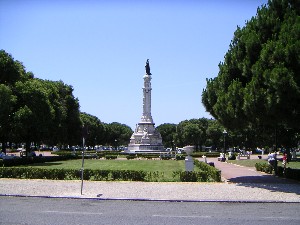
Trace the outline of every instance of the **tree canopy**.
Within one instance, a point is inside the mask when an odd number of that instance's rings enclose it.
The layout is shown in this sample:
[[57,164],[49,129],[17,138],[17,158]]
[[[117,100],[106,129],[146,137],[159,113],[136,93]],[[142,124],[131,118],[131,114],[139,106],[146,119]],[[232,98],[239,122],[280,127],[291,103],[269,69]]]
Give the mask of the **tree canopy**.
[[39,144],[44,144],[52,146],[57,145],[81,145],[82,135],[82,126],[88,127],[88,134],[86,140],[87,145],[92,146],[101,144],[116,145],[124,145],[128,144],[132,131],[129,126],[115,122],[110,124],[103,123],[95,116],[80,111],[79,100],[73,96],[73,87],[62,82],[64,81],[52,81],[35,78],[32,72],[27,72],[22,63],[16,60],[9,54],[0,49],[0,140],[2,143],[2,151],[5,152],[6,142],[26,143],[26,150],[29,151],[31,143]]
[[238,27],[230,44],[229,49],[224,58],[224,62],[219,64],[219,72],[217,77],[213,79],[208,79],[206,87],[202,93],[202,102],[208,112],[222,124],[229,129],[235,131],[246,132],[254,129],[264,134],[269,134],[277,136],[278,132],[284,133],[284,131],[295,134],[299,132],[300,116],[300,32],[300,2],[295,0],[270,0],[267,5],[258,8],[256,16],[252,17],[243,28]]

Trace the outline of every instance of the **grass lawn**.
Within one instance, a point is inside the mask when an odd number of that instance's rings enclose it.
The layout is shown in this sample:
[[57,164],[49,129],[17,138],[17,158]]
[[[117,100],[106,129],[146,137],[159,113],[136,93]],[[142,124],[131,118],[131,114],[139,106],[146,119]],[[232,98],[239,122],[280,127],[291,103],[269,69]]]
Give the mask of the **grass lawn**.
[[[250,167],[255,167],[255,165],[256,163],[267,162],[266,160],[258,159],[253,159],[249,160],[230,160],[227,162],[243,166]],[[300,169],[300,161],[292,161],[287,164],[287,168],[288,167],[296,169]],[[280,161],[278,161],[278,166],[282,166],[282,162]]]
[[[84,159],[84,169],[88,169],[111,170],[127,170],[146,171],[164,173],[164,175],[167,179],[172,177],[174,171],[185,171],[185,161],[183,160],[123,160],[106,160]],[[68,169],[80,169],[82,164],[82,159],[72,160],[33,164],[24,167],[33,167],[51,169],[62,169],[60,168]],[[199,169],[195,167],[195,171],[198,171]]]
[[[182,171],[185,169],[184,160],[174,161],[176,160],[106,160],[84,159],[84,168],[87,169],[113,170],[135,170],[150,171],[152,172],[157,171],[161,172],[170,171]],[[40,163],[28,165],[28,167],[51,168],[55,169],[59,168],[72,169],[80,169],[82,164],[82,159],[72,160],[43,163]]]

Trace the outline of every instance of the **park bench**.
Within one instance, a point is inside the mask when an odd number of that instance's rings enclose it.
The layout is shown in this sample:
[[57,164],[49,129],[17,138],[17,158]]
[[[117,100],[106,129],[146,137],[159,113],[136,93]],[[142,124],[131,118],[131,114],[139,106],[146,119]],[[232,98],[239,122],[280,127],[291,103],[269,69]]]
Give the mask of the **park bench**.
[[238,154],[237,159],[238,160],[242,159],[240,158],[243,157],[247,159],[250,159],[250,154]]

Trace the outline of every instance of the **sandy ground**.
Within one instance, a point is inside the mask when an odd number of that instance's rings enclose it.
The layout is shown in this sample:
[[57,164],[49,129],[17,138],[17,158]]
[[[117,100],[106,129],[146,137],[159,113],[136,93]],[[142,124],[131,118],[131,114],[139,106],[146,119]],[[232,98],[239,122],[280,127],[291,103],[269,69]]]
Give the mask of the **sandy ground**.
[[83,195],[81,195],[81,181],[62,181],[40,180],[0,179],[0,195],[13,195],[40,196],[88,198],[111,199],[138,199],[161,200],[179,200],[202,201],[251,201],[294,202],[300,202],[300,184],[251,184],[215,183],[193,183],[159,182],[114,182],[84,181],[83,186]]

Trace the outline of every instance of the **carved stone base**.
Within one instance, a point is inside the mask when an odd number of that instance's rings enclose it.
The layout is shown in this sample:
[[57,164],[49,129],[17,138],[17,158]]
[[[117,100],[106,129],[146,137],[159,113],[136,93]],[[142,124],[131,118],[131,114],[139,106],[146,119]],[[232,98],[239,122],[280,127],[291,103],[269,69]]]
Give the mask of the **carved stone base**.
[[162,143],[162,139],[161,135],[155,128],[154,123],[146,123],[142,122],[137,125],[137,126],[134,133],[132,135],[130,139],[130,143],[129,143],[127,152],[129,153],[146,152],[158,152],[165,151]]

